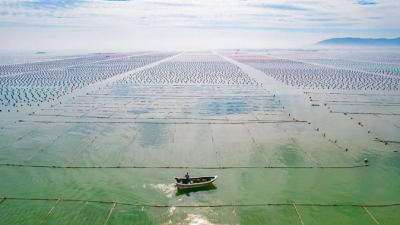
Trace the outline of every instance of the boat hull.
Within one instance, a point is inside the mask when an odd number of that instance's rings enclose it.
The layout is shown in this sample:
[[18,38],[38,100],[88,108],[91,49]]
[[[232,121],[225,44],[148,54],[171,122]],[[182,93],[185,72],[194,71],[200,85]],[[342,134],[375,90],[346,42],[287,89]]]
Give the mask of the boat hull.
[[205,176],[203,177],[194,177],[189,179],[192,180],[190,181],[199,179],[200,180],[207,179],[207,181],[203,182],[195,183],[193,183],[185,184],[177,181],[182,181],[186,179],[184,178],[176,177],[176,184],[179,189],[184,189],[199,188],[207,186],[213,183],[217,178],[217,176]]

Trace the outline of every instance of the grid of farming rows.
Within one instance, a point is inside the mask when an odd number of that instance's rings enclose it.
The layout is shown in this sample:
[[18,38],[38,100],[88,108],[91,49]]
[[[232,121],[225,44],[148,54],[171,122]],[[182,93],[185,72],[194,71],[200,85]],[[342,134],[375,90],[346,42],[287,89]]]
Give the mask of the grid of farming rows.
[[[14,54],[10,55],[8,54],[2,54],[4,55],[0,55],[0,66],[7,66],[21,64],[25,64],[52,61],[69,59],[87,57],[91,56],[89,55],[61,55],[37,54],[33,54],[29,55],[23,54]],[[2,71],[3,74],[6,71]]]
[[77,89],[80,89],[86,86],[135,69],[172,56],[176,53],[156,53],[154,54],[133,56],[129,55],[111,55],[110,59],[105,56],[97,56],[55,61],[36,63],[17,65],[13,65],[12,69],[2,69],[6,71],[30,71],[30,72],[7,76],[0,77],[0,101],[2,107],[16,107],[31,106],[35,103],[47,101],[53,101],[62,96],[68,94]]
[[340,59],[302,59],[303,61],[320,64],[330,66],[349,69],[354,70],[360,70],[368,72],[378,73],[387,75],[400,76],[400,64],[389,64],[385,63],[369,62],[356,61]]
[[384,224],[392,224],[400,219],[400,204],[374,205],[352,205],[285,203],[270,203],[249,205],[245,204],[235,205],[204,205],[192,206],[178,205],[174,206],[168,205],[146,205],[107,201],[88,201],[76,199],[39,199],[17,198],[2,198],[0,202],[0,220],[5,224],[106,224],[177,224],[197,222],[204,224],[333,224],[363,224],[367,225]]
[[397,153],[400,142],[399,140],[400,134],[400,95],[392,94],[366,94],[332,93],[320,93],[306,92],[312,102],[320,105],[326,107],[329,112],[335,114],[340,114],[345,115],[349,122],[355,124],[366,133],[368,134],[370,138],[383,143],[386,145],[392,145]]
[[[184,167],[205,168],[352,168],[366,165],[356,157],[311,128],[305,121],[299,121],[286,114],[280,100],[258,85],[220,85],[208,84],[172,85],[168,82],[152,85],[125,84],[118,82],[84,96],[80,96],[46,110],[35,112],[33,126],[39,127],[27,135],[14,133],[12,127],[3,130],[6,144],[0,148],[3,154],[0,158],[1,165],[20,166],[43,166],[68,168],[75,167],[92,168],[96,167],[163,168]],[[214,54],[196,53],[186,53],[170,59],[172,63],[179,62],[169,69],[179,68],[181,61],[194,62],[218,62],[205,68],[206,72],[201,75],[202,79],[215,72],[224,61]],[[55,123],[39,123],[49,116]],[[33,142],[39,144],[33,148],[26,145]],[[157,66],[147,70],[157,71]],[[194,73],[197,67],[190,67]],[[23,126],[30,123],[19,123]],[[290,154],[289,158],[282,156]],[[44,138],[36,140],[39,136]]]
[[268,56],[252,55],[234,55],[229,57],[240,62],[248,65],[260,70],[269,76],[287,85],[294,87],[308,89],[333,89],[356,90],[399,90],[400,86],[400,79],[396,77],[390,77],[373,73],[347,69],[337,68],[333,68],[311,64],[303,62],[286,59],[280,59]]
[[295,54],[277,54],[276,56],[288,59],[299,60],[305,62],[316,64],[329,66],[339,68],[343,68],[353,70],[357,70],[375,73],[392,76],[400,76],[400,54],[396,53],[385,53],[385,54],[365,52],[354,54],[355,53],[345,52],[336,53],[330,52],[325,53],[317,52],[319,53]]
[[225,60],[221,57],[210,53],[207,54],[203,53],[185,53],[166,62],[164,62],[156,66],[133,74],[116,82],[118,84],[203,84],[226,85],[255,85],[258,83],[253,79],[251,78],[237,66]]
[[0,129],[0,165],[7,166],[78,168],[191,168],[205,169],[244,168],[349,168],[362,167],[366,165],[338,144],[331,141],[314,130],[306,123],[295,122],[277,123],[236,123],[229,124],[207,123],[158,123],[144,122],[140,123],[122,122],[113,122],[109,123],[102,121],[98,122],[79,122],[39,123],[23,122]]
[[281,53],[276,55],[285,58],[300,60],[310,60],[327,59],[331,59],[348,60],[354,62],[358,62],[356,61],[367,63],[381,63],[385,65],[390,64],[397,67],[400,62],[400,56],[399,52],[391,52],[385,51],[381,52],[377,51],[364,51],[348,52],[342,51],[338,52],[329,52],[320,52],[298,53]]
[[132,85],[111,85],[84,96],[79,96],[66,102],[47,109],[35,112],[34,116],[47,116],[89,118],[122,119],[182,119],[205,120],[232,121],[278,121],[282,120],[291,121],[292,119],[284,111],[279,99],[274,96],[260,87],[254,86],[244,86],[184,85],[169,86],[161,85],[148,85],[144,86]]
[[24,73],[34,72],[59,68],[66,67],[75,66],[83,64],[92,63],[98,61],[117,58],[123,57],[130,56],[129,54],[100,54],[96,55],[93,54],[80,57],[71,58],[56,60],[38,62],[28,63],[13,64],[5,65],[0,66],[0,76]]

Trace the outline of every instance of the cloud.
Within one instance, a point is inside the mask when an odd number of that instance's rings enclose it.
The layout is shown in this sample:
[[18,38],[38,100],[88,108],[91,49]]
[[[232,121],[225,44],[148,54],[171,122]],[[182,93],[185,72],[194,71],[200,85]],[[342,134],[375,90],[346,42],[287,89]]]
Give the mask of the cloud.
[[[35,34],[40,32],[52,35],[56,31],[66,35],[56,37],[68,42],[67,37],[74,38],[75,36],[66,34],[82,34],[77,41],[90,42],[101,36],[112,36],[117,44],[123,35],[130,34],[129,38],[133,42],[152,40],[152,37],[163,37],[166,33],[171,34],[171,43],[179,41],[176,37],[189,37],[187,32],[211,39],[215,32],[220,30],[226,32],[234,31],[251,39],[246,33],[250,32],[264,38],[266,33],[285,34],[292,32],[308,34],[309,38],[302,40],[292,36],[293,43],[310,41],[316,34],[323,35],[332,33],[345,34],[360,33],[373,37],[391,37],[400,36],[399,26],[398,0],[385,0],[376,5],[375,0],[360,1],[356,0],[248,0],[244,1],[238,0],[127,0],[123,1],[109,0],[20,0],[16,1],[0,0],[0,26],[4,28],[0,34],[0,46],[6,46],[6,38],[12,41],[11,33],[6,34],[10,30],[19,30],[22,39],[33,44],[38,41]],[[226,36],[240,44],[247,41],[239,37]],[[195,38],[191,36],[186,42],[190,43]],[[367,7],[372,4],[377,6]],[[14,41],[12,46],[17,46]],[[368,5],[363,7],[359,5]]]
[[153,4],[165,6],[180,7],[186,7],[195,6],[195,4],[185,3],[179,3],[173,2],[175,3],[161,2],[154,2]]
[[36,10],[45,9],[53,10],[58,9],[71,9],[81,4],[86,1],[78,0],[53,0],[49,1],[43,0],[33,0],[29,1],[25,0],[20,0],[22,1],[6,1],[2,3],[6,6],[23,7]]
[[377,3],[376,2],[368,1],[358,1],[357,4],[362,5],[376,5]]
[[311,9],[296,6],[292,5],[288,5],[272,4],[249,4],[250,7],[263,8],[273,9],[278,10],[282,10],[299,11],[307,11]]

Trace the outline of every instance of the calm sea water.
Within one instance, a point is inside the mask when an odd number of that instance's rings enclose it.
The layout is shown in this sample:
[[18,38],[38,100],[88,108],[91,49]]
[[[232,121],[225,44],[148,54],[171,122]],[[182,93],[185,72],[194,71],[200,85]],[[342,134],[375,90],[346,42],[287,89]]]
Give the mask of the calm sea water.
[[[399,92],[331,91],[321,90],[310,93],[281,84],[245,65],[239,64],[242,70],[260,82],[259,86],[248,85],[177,85],[93,85],[89,95],[79,93],[63,99],[61,104],[51,107],[50,103],[41,108],[21,109],[20,113],[1,111],[2,125],[0,132],[0,197],[10,198],[0,203],[0,224],[30,224],[42,222],[46,224],[101,224],[107,221],[112,224],[302,224],[364,224],[391,224],[395,224],[400,218],[400,206],[376,207],[371,206],[400,203],[400,165],[399,144],[380,142],[376,140],[400,141],[398,109]],[[174,186],[174,176],[183,176],[187,171],[191,176],[218,175],[217,181],[207,188],[181,191]],[[118,168],[96,168],[92,167],[122,167]],[[81,168],[56,168],[69,166]],[[36,114],[28,116],[33,110]],[[325,206],[335,204],[342,206]]]

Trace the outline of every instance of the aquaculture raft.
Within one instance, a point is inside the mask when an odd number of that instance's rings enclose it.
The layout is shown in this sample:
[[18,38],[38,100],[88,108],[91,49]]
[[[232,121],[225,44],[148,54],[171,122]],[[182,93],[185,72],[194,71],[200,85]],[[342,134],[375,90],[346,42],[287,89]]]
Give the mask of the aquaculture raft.
[[177,187],[180,189],[198,188],[207,186],[213,183],[217,178],[216,174],[215,176],[210,176],[196,177],[190,178],[189,184],[184,184],[183,181],[185,181],[185,178],[177,177],[175,177]]

